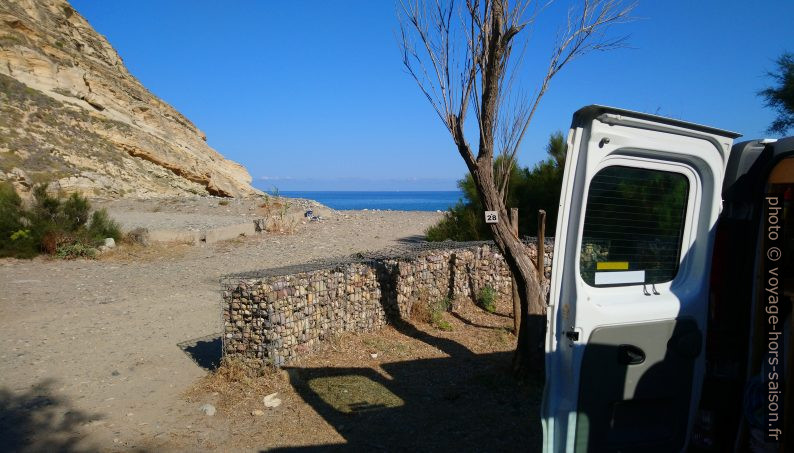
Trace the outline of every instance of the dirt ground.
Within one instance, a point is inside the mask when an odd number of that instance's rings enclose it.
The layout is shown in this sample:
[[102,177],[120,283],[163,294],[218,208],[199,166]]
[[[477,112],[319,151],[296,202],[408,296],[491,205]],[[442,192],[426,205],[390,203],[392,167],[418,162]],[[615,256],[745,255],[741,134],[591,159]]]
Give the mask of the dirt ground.
[[234,199],[214,197],[196,197],[152,199],[148,200],[134,199],[97,200],[92,204],[97,208],[104,208],[124,228],[128,230],[141,226],[151,230],[168,229],[205,229],[251,221],[256,218],[271,216],[287,215],[299,225],[305,224],[304,212],[309,209],[313,210],[314,215],[320,215],[327,219],[345,218],[356,213],[352,211],[339,212],[326,207],[313,200],[270,197],[259,197]]
[[[273,374],[236,381],[227,373],[221,376],[210,374],[186,393],[186,398],[196,404],[210,402],[219,409],[215,420],[204,420],[201,431],[210,430],[215,433],[207,438],[178,439],[180,448],[186,445],[200,450],[230,448],[247,450],[268,448],[283,451],[330,450],[379,451],[537,451],[540,447],[540,423],[538,416],[541,387],[534,382],[517,382],[511,377],[510,366],[514,340],[509,301],[499,301],[496,314],[489,314],[465,299],[443,317],[451,326],[451,331],[443,331],[422,322],[410,321],[367,334],[348,334],[323,345],[311,355]],[[283,404],[276,408],[265,408],[262,397],[275,392]],[[166,449],[172,445],[170,440],[153,446]]]
[[[344,337],[283,373],[267,376],[255,385],[239,388],[234,399],[220,389],[212,390],[200,357],[186,353],[214,343],[214,335],[221,331],[219,277],[228,273],[303,263],[307,261],[395,247],[421,240],[422,232],[442,215],[437,213],[384,211],[329,212],[324,221],[301,224],[294,235],[263,235],[210,244],[186,245],[121,246],[97,260],[0,259],[0,443],[8,450],[126,451],[133,450],[195,451],[200,450],[234,451],[338,445],[387,450],[403,445],[441,449],[456,447],[479,450],[481,445],[523,445],[537,436],[533,409],[538,397],[505,377],[513,337],[502,328],[511,322],[504,316],[484,314],[473,305],[447,317],[455,330],[443,333],[423,324],[393,326],[374,334]],[[271,387],[284,403],[260,416],[250,415],[263,394],[239,395]],[[186,212],[186,206],[159,207],[144,203],[139,209],[115,207],[137,218],[148,212]],[[215,200],[194,209],[200,215],[221,207]],[[198,409],[207,402],[217,405],[217,415],[209,417]],[[373,401],[357,400],[359,386],[376,395]],[[232,207],[228,215],[239,215],[251,206]],[[328,392],[352,396],[327,398]]]

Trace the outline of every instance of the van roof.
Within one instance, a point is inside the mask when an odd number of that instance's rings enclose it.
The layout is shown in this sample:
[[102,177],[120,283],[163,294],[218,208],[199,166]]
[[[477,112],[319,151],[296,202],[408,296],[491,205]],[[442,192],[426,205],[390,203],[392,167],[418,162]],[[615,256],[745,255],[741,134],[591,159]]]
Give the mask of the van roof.
[[740,137],[741,134],[734,132],[715,128],[695,123],[688,122],[666,117],[624,109],[600,105],[589,105],[578,110],[573,117],[589,122],[604,114],[614,114],[644,120],[657,122],[663,124],[674,126],[705,133],[726,137],[733,139]]

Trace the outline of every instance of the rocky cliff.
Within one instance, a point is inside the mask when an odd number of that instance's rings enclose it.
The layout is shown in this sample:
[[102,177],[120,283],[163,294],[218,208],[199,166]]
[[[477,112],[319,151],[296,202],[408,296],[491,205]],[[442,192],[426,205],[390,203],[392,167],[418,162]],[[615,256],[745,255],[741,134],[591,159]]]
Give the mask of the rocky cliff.
[[251,177],[242,165],[228,160],[206,144],[206,136],[190,121],[169,105],[152,94],[128,72],[119,56],[104,37],[100,35],[64,0],[1,0],[0,5],[0,180],[9,180],[22,190],[35,183],[48,182],[53,189],[100,197],[150,197],[207,194],[222,196],[247,196],[258,192],[250,186]]

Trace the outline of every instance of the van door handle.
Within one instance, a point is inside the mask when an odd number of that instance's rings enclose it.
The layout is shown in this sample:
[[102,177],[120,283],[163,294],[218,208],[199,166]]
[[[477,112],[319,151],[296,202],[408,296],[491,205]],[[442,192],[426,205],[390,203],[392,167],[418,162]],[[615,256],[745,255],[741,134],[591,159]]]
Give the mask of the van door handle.
[[570,331],[565,331],[564,334],[571,342],[578,342],[579,340],[579,332],[575,331],[576,330],[572,330]]
[[639,348],[639,347],[631,345],[624,344],[618,346],[618,362],[623,365],[635,365],[643,363],[646,357],[644,351]]

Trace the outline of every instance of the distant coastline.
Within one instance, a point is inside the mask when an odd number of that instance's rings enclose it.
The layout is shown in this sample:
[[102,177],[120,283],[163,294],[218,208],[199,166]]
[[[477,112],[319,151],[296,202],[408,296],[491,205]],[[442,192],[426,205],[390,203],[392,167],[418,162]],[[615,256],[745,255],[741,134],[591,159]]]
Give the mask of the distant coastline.
[[331,208],[339,210],[358,210],[367,209],[417,211],[445,211],[455,204],[463,195],[461,191],[278,191],[279,195],[291,198],[303,198],[315,200]]

